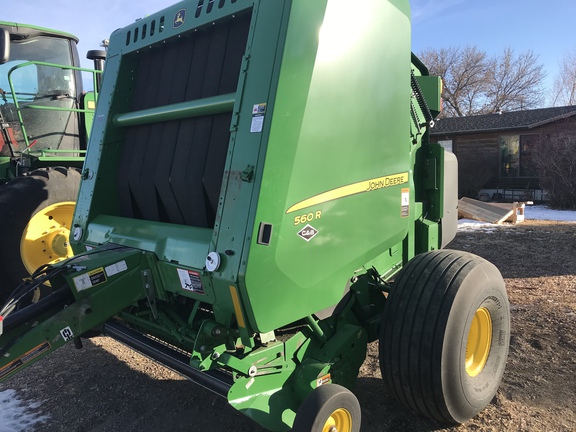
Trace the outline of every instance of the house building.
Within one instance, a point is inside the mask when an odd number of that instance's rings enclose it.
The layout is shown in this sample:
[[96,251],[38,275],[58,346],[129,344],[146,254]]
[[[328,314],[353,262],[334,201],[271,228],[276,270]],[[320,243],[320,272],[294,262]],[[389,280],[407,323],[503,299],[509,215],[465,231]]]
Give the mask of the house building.
[[431,131],[431,141],[442,144],[446,149],[455,152],[459,162],[459,195],[488,200],[517,201],[546,201],[545,192],[541,189],[534,165],[535,147],[565,135],[573,136],[576,144],[576,106],[567,106],[474,116],[439,119]]

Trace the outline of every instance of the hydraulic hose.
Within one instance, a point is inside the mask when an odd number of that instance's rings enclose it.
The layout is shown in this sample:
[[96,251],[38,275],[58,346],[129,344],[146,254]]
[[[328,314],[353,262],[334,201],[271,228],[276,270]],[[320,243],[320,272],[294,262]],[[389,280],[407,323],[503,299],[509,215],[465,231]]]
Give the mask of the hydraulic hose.
[[32,320],[38,316],[58,306],[64,306],[68,301],[73,299],[73,295],[69,287],[65,286],[40,300],[12,313],[4,318],[3,323],[3,330],[5,333]]

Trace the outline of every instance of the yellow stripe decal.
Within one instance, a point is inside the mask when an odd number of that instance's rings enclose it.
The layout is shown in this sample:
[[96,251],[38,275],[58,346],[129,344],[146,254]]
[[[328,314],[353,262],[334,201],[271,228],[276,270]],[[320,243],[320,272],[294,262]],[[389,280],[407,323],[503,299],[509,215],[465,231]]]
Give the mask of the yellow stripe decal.
[[288,214],[312,206],[349,196],[361,193],[374,191],[380,189],[408,183],[409,176],[408,172],[397,174],[366,180],[334,189],[309,198],[293,205],[285,212]]
[[229,286],[232,299],[235,312],[238,325],[239,326],[245,328],[246,328],[245,322],[244,319],[242,312],[239,298],[238,293],[235,286]]

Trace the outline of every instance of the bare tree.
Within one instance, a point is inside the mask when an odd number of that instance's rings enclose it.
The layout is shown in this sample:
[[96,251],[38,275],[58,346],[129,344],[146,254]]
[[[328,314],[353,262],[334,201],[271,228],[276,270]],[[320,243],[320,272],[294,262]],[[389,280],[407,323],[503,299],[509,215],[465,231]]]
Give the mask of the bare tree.
[[439,50],[431,49],[422,52],[419,56],[429,69],[432,74],[442,77],[443,85],[444,116],[448,117],[472,115],[477,113],[478,101],[485,91],[487,66],[487,54],[474,46],[468,46],[464,48],[457,47],[443,48]]
[[569,134],[564,133],[545,137],[535,146],[533,158],[540,182],[541,187],[547,192],[549,200],[549,204],[552,208],[576,210],[576,138]]
[[501,56],[491,58],[476,46],[468,46],[463,48],[457,47],[426,50],[418,55],[428,67],[431,73],[442,77],[444,86],[442,95],[445,109],[443,116],[448,117],[494,113],[504,110],[508,111],[533,108],[543,102],[543,84],[545,76],[543,65],[538,63],[538,57],[530,50],[517,55],[511,48],[506,49]]
[[563,59],[559,73],[555,78],[554,84],[552,106],[559,106],[576,105],[576,48]]
[[538,63],[538,56],[530,50],[516,55],[513,49],[507,47],[502,55],[491,60],[488,69],[486,98],[488,104],[481,110],[485,113],[493,113],[503,111],[514,111],[534,108],[542,104],[544,92],[543,83],[546,76],[543,69],[543,65]]

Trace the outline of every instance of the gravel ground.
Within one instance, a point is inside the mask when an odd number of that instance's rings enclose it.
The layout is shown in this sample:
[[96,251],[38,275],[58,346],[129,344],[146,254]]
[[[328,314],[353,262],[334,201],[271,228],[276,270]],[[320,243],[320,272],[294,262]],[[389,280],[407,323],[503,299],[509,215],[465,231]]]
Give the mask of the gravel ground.
[[[464,425],[446,428],[412,414],[390,396],[384,388],[380,378],[377,343],[371,344],[354,391],[360,401],[363,411],[362,432],[402,431],[451,431],[460,432],[483,431],[576,431],[576,416],[574,412],[576,397],[576,258],[576,223],[527,221],[521,224],[460,233],[449,247],[475,253],[488,259],[499,267],[505,279],[511,304],[512,328],[510,355],[501,388],[489,407]],[[35,431],[97,432],[112,431],[244,431],[259,432],[263,430],[229,406],[226,401],[110,339],[98,337],[85,342],[84,350],[76,350],[70,344],[1,385],[0,390],[15,389],[20,398],[41,403],[37,413],[50,416],[47,421],[36,426]]]

